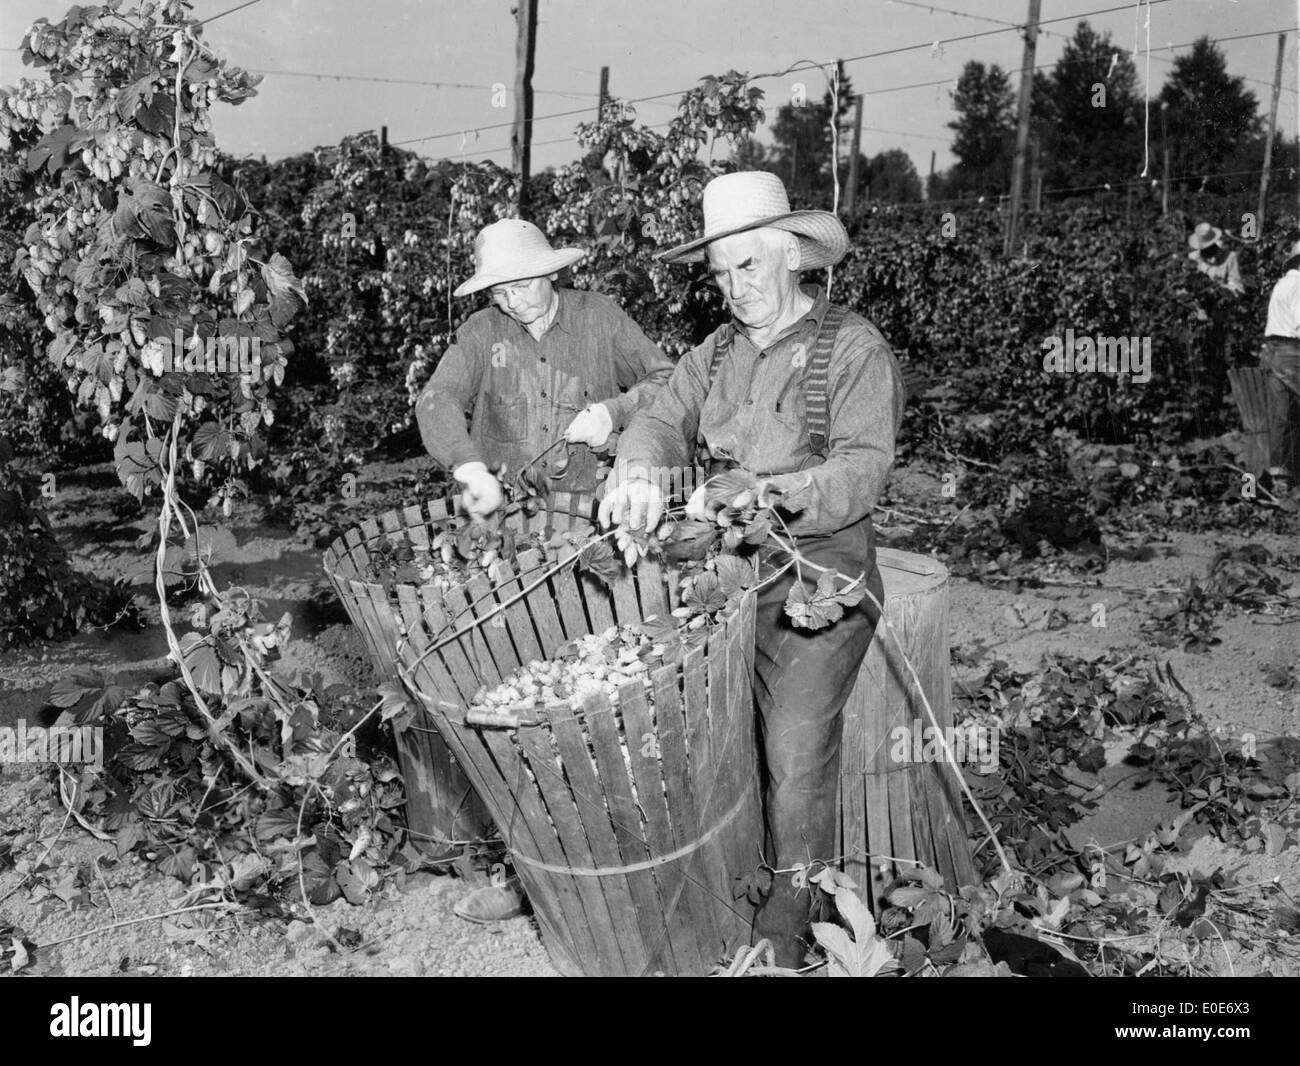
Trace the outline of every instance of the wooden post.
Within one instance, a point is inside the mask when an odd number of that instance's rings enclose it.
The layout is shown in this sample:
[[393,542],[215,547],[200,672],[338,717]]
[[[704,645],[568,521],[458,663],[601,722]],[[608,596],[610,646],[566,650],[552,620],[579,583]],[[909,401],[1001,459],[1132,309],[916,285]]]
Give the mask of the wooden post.
[[1036,138],[1030,144],[1030,162],[1031,184],[1033,192],[1033,210],[1037,213],[1041,213],[1042,207],[1042,175],[1040,161],[1040,144]]
[[516,0],[517,38],[515,92],[515,116],[511,139],[513,168],[520,181],[518,200],[518,217],[527,218],[533,108],[532,76],[534,67],[536,28],[536,0]]
[[[380,138],[380,161],[378,194],[380,217],[382,217],[386,191],[386,172],[389,155],[388,134],[388,129],[385,124],[381,127]],[[383,239],[382,230],[377,230],[375,238],[375,262],[379,270],[383,270],[386,262],[386,249]]]
[[1019,91],[1017,134],[1010,195],[1010,208],[1003,255],[1010,257],[1016,239],[1024,180],[1026,150],[1028,141],[1033,72],[1041,0],[1030,0],[1028,21],[1024,35],[1025,44],[1022,61],[1021,79]]
[[859,173],[859,159],[864,103],[864,97],[861,93],[854,96],[855,108],[855,113],[848,181],[848,187],[845,202],[845,214],[849,219],[853,217]]
[[1267,202],[1267,198],[1277,118],[1278,105],[1285,54],[1286,34],[1281,32],[1278,37],[1278,48],[1268,125],[1266,137],[1263,165],[1260,181],[1260,188],[1256,226],[1257,239],[1262,238]]
[[609,66],[601,66],[600,72],[598,110],[598,117],[603,113],[603,109],[608,99],[609,70]]
[[936,151],[932,149],[929,172],[929,177],[925,197],[927,201],[934,198],[935,169],[936,161]]
[[1163,161],[1162,190],[1162,217],[1168,217],[1170,175],[1170,154],[1168,138],[1166,117],[1167,113],[1167,102],[1161,102],[1160,108]]

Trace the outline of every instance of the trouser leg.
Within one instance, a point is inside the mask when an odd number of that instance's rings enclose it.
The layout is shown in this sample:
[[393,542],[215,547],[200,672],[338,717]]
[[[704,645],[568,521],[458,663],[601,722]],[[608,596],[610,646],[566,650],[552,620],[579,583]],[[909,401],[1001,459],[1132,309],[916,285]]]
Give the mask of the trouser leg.
[[1286,467],[1292,476],[1300,476],[1300,426],[1297,419],[1297,412],[1300,407],[1300,349],[1293,345],[1274,345],[1266,343],[1260,358],[1261,366],[1269,371],[1272,399],[1267,441],[1269,464]]
[[[834,857],[843,708],[853,687],[877,622],[877,610],[867,599],[831,626],[821,630],[795,629],[784,613],[784,602],[795,577],[791,575],[760,592],[756,622],[755,699],[765,766],[765,814],[768,862],[777,869]],[[755,936],[773,940],[779,966],[800,965],[806,944],[811,893],[807,888],[795,891],[788,875],[779,875],[755,920]],[[833,566],[846,576],[854,576],[871,566],[868,587],[879,601],[884,599],[880,576],[875,568],[869,528],[854,528],[805,548],[805,553],[822,565]]]

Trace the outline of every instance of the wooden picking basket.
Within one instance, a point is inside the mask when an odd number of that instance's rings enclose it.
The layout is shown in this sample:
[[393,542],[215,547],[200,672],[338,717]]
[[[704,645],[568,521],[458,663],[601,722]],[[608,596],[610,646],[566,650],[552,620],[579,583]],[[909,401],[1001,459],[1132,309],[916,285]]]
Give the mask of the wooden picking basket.
[[[650,695],[639,680],[620,687],[617,701],[590,700],[579,710],[555,703],[513,729],[477,727],[464,721],[474,693],[534,659],[549,659],[569,639],[669,612],[680,605],[677,572],[645,559],[609,587],[569,566],[548,577],[541,553],[526,549],[496,587],[481,578],[443,594],[430,587],[398,586],[394,599],[405,638],[390,644],[421,704],[411,729],[437,731],[506,840],[557,970],[576,975],[702,974],[749,939],[753,908],[734,889],[734,878],[753,869],[761,857],[762,829],[751,687],[755,598],[751,591],[682,662],[653,669]],[[592,529],[590,497],[555,500],[562,512],[534,518],[556,528]],[[382,515],[376,528],[418,536],[417,512]],[[498,611],[497,605],[521,593],[520,599]]]
[[885,884],[917,860],[938,871],[953,891],[975,880],[960,791],[953,769],[944,763],[913,760],[913,744],[905,744],[906,758],[898,759],[897,730],[932,729],[919,693],[902,658],[911,661],[940,729],[952,727],[947,569],[931,557],[881,547],[876,555],[883,581],[885,614],[902,648],[879,625],[844,710],[839,799],[840,816],[836,848],[846,871],[877,907]]
[[[425,548],[455,515],[454,498],[386,512],[367,519],[334,540],[324,555],[323,565],[350,618],[363,637],[380,679],[399,688],[402,681],[397,670],[398,650],[407,639],[402,599],[419,603],[422,593],[418,586],[400,585],[390,589],[366,577],[368,565],[379,550],[402,543]],[[436,852],[460,841],[474,841],[493,835],[491,815],[435,728],[425,721],[396,732],[399,760],[407,786],[406,820],[413,840],[421,850]],[[530,518],[517,513],[510,518],[517,532],[590,527],[591,498],[558,493],[552,499],[552,510]]]

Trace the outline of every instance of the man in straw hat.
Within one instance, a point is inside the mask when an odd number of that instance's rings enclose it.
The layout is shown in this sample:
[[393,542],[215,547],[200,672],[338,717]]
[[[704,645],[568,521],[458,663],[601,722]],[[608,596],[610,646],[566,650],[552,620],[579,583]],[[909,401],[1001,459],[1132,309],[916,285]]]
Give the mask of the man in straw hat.
[[[805,556],[850,578],[863,574],[877,600],[883,597],[870,514],[892,464],[905,396],[903,381],[888,344],[870,321],[830,303],[820,287],[800,288],[799,272],[834,265],[846,252],[849,238],[837,217],[824,211],[792,211],[781,179],[762,172],[739,172],[715,178],[703,191],[704,236],[659,254],[665,262],[705,262],[727,305],[730,319],[680,361],[666,387],[623,433],[601,510],[601,521],[654,530],[664,510],[663,489],[651,471],[696,462],[712,471],[736,463],[759,479],[760,492],[777,500]],[[866,599],[830,628],[813,631],[794,628],[782,609],[795,575],[761,589],[758,604],[754,688],[766,768],[765,806],[770,864],[779,869],[833,856],[842,712],[875,629],[878,611]],[[807,940],[810,893],[794,889],[788,876],[779,878],[756,918],[755,934],[773,940],[780,965],[799,966]],[[688,503],[687,515],[704,515],[703,488]]]
[[[468,317],[417,400],[417,420],[426,450],[461,483],[463,506],[472,517],[490,516],[503,502],[502,486],[489,468],[503,464],[513,474],[557,440],[599,448],[657,393],[672,371],[672,364],[615,302],[603,295],[556,286],[558,272],[586,256],[580,248],[553,249],[542,232],[530,222],[508,218],[485,227],[474,241],[475,273],[454,291],[457,297],[488,289],[494,305]],[[490,922],[521,914],[523,895],[517,877],[476,890],[457,903],[455,913],[472,922]],[[577,458],[551,486],[560,490],[595,492],[599,481],[596,463],[587,454],[585,462]],[[555,468],[555,451],[536,464],[540,475]]]
[[[488,516],[502,504],[502,488],[489,468],[504,464],[513,474],[562,436],[570,443],[599,448],[642,406],[649,402],[671,373],[673,365],[630,318],[607,296],[556,286],[557,273],[587,254],[576,248],[553,249],[539,228],[524,220],[504,219],[485,227],[474,241],[475,273],[454,291],[458,297],[488,289],[494,305],[467,318],[416,402],[417,420],[426,450],[459,481],[466,510],[473,516]],[[569,491],[595,491],[597,479],[595,462],[574,462],[552,486]],[[558,449],[536,464],[538,474],[550,473],[559,457]]]

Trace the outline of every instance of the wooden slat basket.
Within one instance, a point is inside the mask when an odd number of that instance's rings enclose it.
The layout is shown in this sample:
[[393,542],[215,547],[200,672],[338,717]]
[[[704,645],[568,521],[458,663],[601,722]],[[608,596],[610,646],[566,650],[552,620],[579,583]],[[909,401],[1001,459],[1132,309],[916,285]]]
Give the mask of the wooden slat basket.
[[[401,687],[396,665],[399,648],[407,637],[401,598],[419,600],[420,590],[413,586],[390,589],[365,578],[373,555],[382,548],[404,544],[425,548],[455,514],[455,497],[390,511],[366,519],[336,539],[324,553],[324,569],[366,645],[380,680]],[[437,731],[428,722],[417,722],[397,732],[398,754],[407,789],[406,819],[414,843],[423,851],[436,853],[463,841],[474,841],[494,836],[490,813]],[[556,492],[551,510],[530,518],[517,513],[509,519],[518,532],[574,528],[584,531],[593,525],[591,497]]]
[[[522,664],[551,658],[562,644],[582,635],[668,613],[680,605],[677,571],[645,559],[610,587],[568,566],[498,612],[496,606],[532,585],[547,567],[539,552],[526,550],[495,587],[480,578],[444,594],[431,587],[397,586],[395,599],[404,637],[389,643],[421,704],[412,729],[437,730],[507,843],[557,970],[575,975],[703,974],[749,939],[753,908],[735,896],[734,879],[754,869],[761,855],[762,827],[751,687],[755,601],[752,591],[712,631],[706,644],[652,671],[649,696],[639,680],[620,687],[617,701],[588,700],[580,710],[555,703],[515,729],[482,728],[465,723],[465,712],[480,685],[493,686]],[[555,528],[591,529],[589,498],[555,499],[559,511],[535,518]],[[373,612],[345,579],[339,593],[356,601],[354,618]],[[377,523],[395,529],[404,521],[391,513]],[[460,634],[433,652],[427,650],[455,632]],[[414,515],[404,525],[414,533]]]
[[903,654],[912,663],[941,730],[952,726],[949,650],[949,575],[944,565],[926,556],[881,547],[876,555],[883,580],[885,613],[901,643],[902,652],[880,623],[862,664],[857,681],[845,707],[839,795],[840,817],[836,853],[844,856],[843,867],[878,908],[883,886],[917,860],[937,870],[953,891],[976,880],[956,773],[943,762],[915,760],[918,745],[909,741],[918,730],[927,739],[933,731],[916,686],[903,662]]

